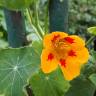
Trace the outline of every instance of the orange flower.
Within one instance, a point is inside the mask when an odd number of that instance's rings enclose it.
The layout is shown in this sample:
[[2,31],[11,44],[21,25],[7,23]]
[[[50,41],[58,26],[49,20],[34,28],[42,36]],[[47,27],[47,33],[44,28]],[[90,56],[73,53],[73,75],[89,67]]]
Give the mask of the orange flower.
[[87,49],[86,47],[85,49],[85,44],[84,40],[83,40],[79,37],[75,35],[67,36],[69,35],[63,32],[54,32],[50,34],[49,34],[44,37],[44,41],[43,42],[44,44],[44,48],[42,52],[41,59],[41,69],[42,69],[44,73],[49,73],[55,70],[58,66],[59,65],[63,73],[66,80],[71,80],[78,76],[80,73],[81,66],[87,62],[89,57],[89,53]]

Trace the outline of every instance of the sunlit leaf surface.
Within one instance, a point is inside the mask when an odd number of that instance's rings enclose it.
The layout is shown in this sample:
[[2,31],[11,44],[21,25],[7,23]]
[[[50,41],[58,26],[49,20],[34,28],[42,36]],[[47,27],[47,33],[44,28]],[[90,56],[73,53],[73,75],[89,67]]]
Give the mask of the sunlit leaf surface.
[[23,89],[25,85],[26,83],[27,85],[27,79],[38,70],[40,62],[40,55],[36,49],[25,47],[26,48],[16,49],[6,49],[0,50],[0,93],[4,93],[5,95],[6,96],[25,96],[23,90]]
[[47,75],[41,72],[39,72],[39,73],[34,75],[34,76],[31,77],[30,81],[31,87],[33,91],[33,92],[35,95],[36,96],[63,96],[65,92],[69,89],[70,85],[68,81],[64,80],[64,78],[60,70],[57,70],[57,71],[50,73],[52,74],[47,74]]

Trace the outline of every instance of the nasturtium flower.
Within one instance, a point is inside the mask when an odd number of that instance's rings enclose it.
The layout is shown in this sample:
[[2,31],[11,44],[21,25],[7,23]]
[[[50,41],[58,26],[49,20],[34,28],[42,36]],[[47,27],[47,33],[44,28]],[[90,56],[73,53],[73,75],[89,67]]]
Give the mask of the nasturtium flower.
[[85,44],[84,40],[79,37],[75,35],[68,35],[67,33],[61,32],[53,32],[45,36],[43,42],[44,48],[41,55],[41,68],[44,73],[49,73],[55,70],[56,70],[56,69],[59,65],[63,73],[66,80],[71,80],[75,78],[79,75],[80,75],[80,72],[81,66],[87,62],[89,57],[89,53],[88,50],[85,46]]

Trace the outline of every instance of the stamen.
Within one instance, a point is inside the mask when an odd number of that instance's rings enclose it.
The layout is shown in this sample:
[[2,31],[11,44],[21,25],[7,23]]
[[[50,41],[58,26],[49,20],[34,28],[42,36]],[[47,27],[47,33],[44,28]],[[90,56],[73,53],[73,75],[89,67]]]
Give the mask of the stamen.
[[66,63],[65,59],[60,59],[60,62],[61,66],[66,67]]
[[70,46],[66,43],[64,42],[59,42],[59,46],[61,47],[58,48],[65,49],[63,48],[68,48]]
[[48,60],[52,61],[51,60],[55,57],[54,56],[51,52],[48,56]]
[[54,35],[53,39],[50,41],[54,42],[60,37],[59,33],[58,35]]
[[68,54],[68,55],[74,57],[72,56],[76,56],[76,52],[72,50],[70,50]]

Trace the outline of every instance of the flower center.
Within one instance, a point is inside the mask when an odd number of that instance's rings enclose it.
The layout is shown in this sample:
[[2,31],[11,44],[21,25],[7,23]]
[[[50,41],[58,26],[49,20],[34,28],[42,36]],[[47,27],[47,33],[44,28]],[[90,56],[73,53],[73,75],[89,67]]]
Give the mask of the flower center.
[[73,56],[71,57],[76,56],[76,54],[72,49],[71,44],[75,43],[74,42],[74,39],[70,37],[61,38],[61,36],[59,35],[54,35],[54,36],[51,41],[52,41],[53,47],[57,54],[60,54],[58,55],[62,57],[62,55],[65,59],[67,55],[68,56]]
[[[55,50],[63,50],[64,51],[65,50],[66,51],[66,50],[70,50],[71,47],[69,43],[70,41],[72,43],[73,41],[71,41],[71,39],[69,39],[67,37],[66,38],[60,38],[59,37],[58,38],[55,36],[56,37],[55,39],[54,42],[52,42],[55,49]],[[67,40],[68,39],[68,41]],[[66,39],[67,38],[67,39]]]

